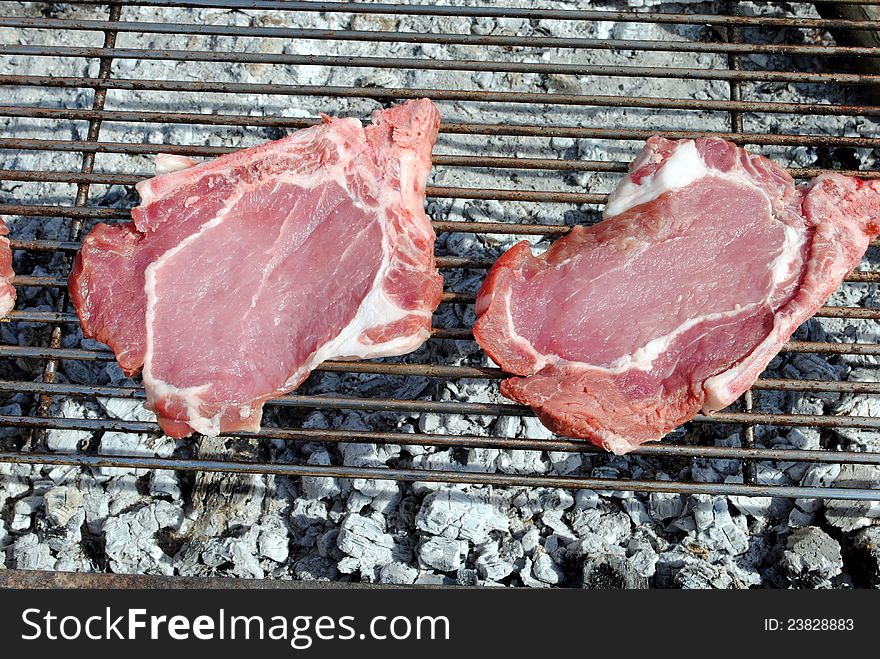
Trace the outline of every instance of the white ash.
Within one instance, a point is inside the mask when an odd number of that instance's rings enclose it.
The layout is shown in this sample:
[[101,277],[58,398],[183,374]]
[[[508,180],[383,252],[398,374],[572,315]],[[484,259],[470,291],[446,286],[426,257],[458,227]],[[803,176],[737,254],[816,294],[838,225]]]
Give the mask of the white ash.
[[[302,477],[302,486],[305,496],[312,499],[319,499],[330,498],[340,494],[341,489],[338,483],[337,479],[329,477],[309,477]],[[331,458],[327,450],[323,447],[319,447],[309,455],[307,463],[311,465],[322,465],[326,466],[331,464]]]
[[701,560],[686,563],[676,574],[674,580],[676,586],[683,589],[728,589],[738,587],[732,575],[720,566]]
[[[158,436],[109,431],[102,434],[98,450],[99,455],[112,456],[125,455],[147,457],[168,457],[172,455],[176,444],[174,440],[165,436]],[[119,476],[132,473],[138,476],[146,474],[146,470],[139,469],[108,467],[100,467],[99,474],[106,476]]]
[[509,524],[507,516],[499,510],[498,499],[475,488],[466,489],[453,487],[444,487],[426,496],[416,519],[416,527],[423,532],[453,538],[458,538],[478,543],[486,541],[491,532],[507,530]]
[[429,567],[441,572],[451,572],[460,569],[463,564],[462,558],[467,552],[468,545],[465,541],[457,540],[441,536],[433,536],[425,540],[419,548],[418,553],[419,562],[422,567]]
[[[825,518],[829,524],[844,531],[852,531],[872,525],[880,518],[880,501],[857,501],[833,499],[826,501]],[[880,467],[869,465],[856,465],[849,464],[841,466],[838,476],[834,482],[834,487],[843,487],[869,489],[880,489]]]
[[394,561],[395,540],[385,532],[384,520],[373,517],[367,517],[357,514],[349,514],[342,523],[337,539],[338,547],[347,556],[339,562],[339,568],[344,574],[359,570],[361,575],[370,579],[370,575],[377,569]]
[[105,550],[110,565],[114,572],[124,573],[173,574],[174,568],[171,557],[165,554],[156,541],[157,534],[162,530],[179,528],[183,516],[180,507],[165,501],[158,501],[135,510],[124,512],[117,516],[110,518],[104,526]]
[[[91,440],[93,433],[86,431],[59,429],[52,429],[47,432],[46,442],[49,449],[55,451],[69,453],[77,451]],[[66,418],[97,418],[97,414],[90,414],[88,409],[71,399],[66,399],[61,402],[59,414]]]
[[381,566],[379,578],[380,583],[405,585],[414,584],[419,574],[418,570],[405,563],[395,562]]
[[823,588],[831,587],[833,579],[842,572],[843,564],[840,546],[832,537],[816,526],[794,530],[788,540],[782,559],[781,565],[794,585]]

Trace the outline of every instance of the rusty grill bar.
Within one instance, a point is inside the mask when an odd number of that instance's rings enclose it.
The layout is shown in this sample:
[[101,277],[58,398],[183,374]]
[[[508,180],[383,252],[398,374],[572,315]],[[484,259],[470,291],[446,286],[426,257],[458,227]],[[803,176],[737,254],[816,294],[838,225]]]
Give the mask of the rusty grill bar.
[[[0,90],[12,87],[42,91],[90,91],[87,104],[1,104],[0,117],[45,122],[84,121],[85,139],[37,139],[18,134],[0,136],[0,150],[80,154],[79,170],[0,169],[0,180],[30,185],[53,183],[76,186],[70,206],[25,197],[0,204],[0,215],[64,220],[69,225],[67,241],[11,236],[14,250],[43,258],[59,253],[67,264],[92,222],[127,220],[128,209],[93,204],[93,186],[131,186],[147,175],[113,165],[106,172],[97,167],[105,156],[135,157],[163,153],[212,157],[234,150],[228,147],[145,139],[151,127],[167,125],[230,128],[296,129],[317,123],[317,117],[262,116],[231,112],[116,109],[109,101],[117,91],[162,94],[188,105],[209,94],[252,95],[388,101],[427,96],[445,106],[507,104],[527,110],[537,107],[652,110],[674,124],[655,129],[638,124],[584,125],[533,120],[511,123],[444,121],[441,136],[548,139],[557,137],[618,142],[628,148],[658,132],[674,139],[711,135],[762,148],[799,147],[834,149],[880,149],[880,134],[826,134],[795,129],[798,117],[880,117],[880,105],[780,102],[747,87],[758,84],[871,87],[880,83],[880,70],[854,70],[849,57],[880,63],[880,49],[866,46],[767,42],[755,30],[796,28],[815,31],[880,30],[880,21],[739,14],[734,1],[727,15],[591,10],[536,10],[495,7],[247,0],[112,3],[83,0],[69,3],[103,18],[35,18],[1,15],[0,27],[20,32],[19,43],[0,43],[0,57],[54,58],[65,75],[0,74]],[[720,423],[743,428],[743,447],[717,447],[689,439],[642,446],[631,455],[672,460],[719,458],[743,461],[745,483],[597,479],[584,476],[555,476],[209,460],[50,453],[36,440],[0,454],[0,462],[342,477],[607,490],[880,500],[880,488],[785,487],[760,483],[755,467],[759,461],[880,465],[880,453],[869,452],[781,449],[761,445],[755,426],[846,428],[880,431],[880,417],[761,412],[761,391],[880,395],[880,382],[761,378],[744,398],[741,407],[695,418],[694,427]],[[214,63],[220,66],[319,66],[344,69],[470,72],[679,80],[727,84],[727,98],[686,98],[421,87],[379,87],[368,85],[301,85],[125,76],[118,71],[120,62]],[[38,382],[17,378],[0,381],[0,395],[28,394],[35,400],[31,413],[0,415],[0,427],[19,428],[24,436],[52,429],[158,433],[156,423],[58,417],[54,404],[65,398],[144,398],[143,388],[56,382],[57,369],[63,361],[113,361],[109,350],[62,347],[66,328],[78,321],[66,297],[64,277],[18,273],[17,287],[45,289],[55,296],[52,310],[17,308],[6,321],[48,329],[39,345],[0,345],[0,360],[43,365]],[[316,12],[363,15],[657,23],[712,28],[708,40],[694,41],[503,35],[166,22],[141,19],[139,10],[172,6],[197,8],[284,12],[285,17]],[[152,35],[300,40],[321,43],[341,43],[479,46],[486,59],[253,52],[153,47],[146,38]],[[582,440],[265,427],[258,433],[235,433],[238,437],[291,441],[397,443],[426,446],[601,453]],[[271,408],[382,411],[402,415],[429,412],[453,415],[532,416],[528,407],[506,403],[291,394],[268,403]],[[452,153],[438,147],[433,164],[441,171],[531,172],[541,176],[577,172],[620,175],[627,161],[492,155],[467,145]],[[430,185],[429,198],[563,205],[594,209],[604,203],[608,192],[442,185]],[[471,365],[409,362],[400,361],[326,362],[317,372],[459,380],[499,380],[501,369]],[[608,65],[564,61],[573,50],[726,56],[724,67],[660,67],[632,63]],[[541,221],[433,221],[436,232],[556,237],[571,227]],[[782,351],[835,355],[880,355],[880,344],[791,340]],[[61,45],[30,37],[55,31],[103,34],[102,45]],[[819,309],[818,317],[879,321],[880,309],[829,305]],[[726,118],[724,126],[701,131],[674,128],[675,117],[694,112]],[[439,255],[442,270],[485,270],[494,259]],[[106,125],[141,125],[145,141],[129,143],[101,136]],[[472,341],[470,327],[437,327],[431,340]],[[778,119],[779,130],[761,133],[750,128],[749,117],[770,114]],[[866,270],[850,274],[844,286],[879,284],[880,271]],[[788,58],[788,69],[758,67],[747,58],[756,55]],[[443,304],[473,305],[474,293],[446,290]],[[555,61],[529,61],[535,49],[553,49]],[[791,174],[803,180],[817,175],[821,168],[794,167]],[[841,168],[842,173],[876,179],[880,172]],[[847,0],[850,5],[880,4],[863,0]],[[805,61],[818,63],[814,70],[801,70]],[[122,35],[135,44],[116,46]],[[83,73],[88,63],[97,63],[97,70]]]

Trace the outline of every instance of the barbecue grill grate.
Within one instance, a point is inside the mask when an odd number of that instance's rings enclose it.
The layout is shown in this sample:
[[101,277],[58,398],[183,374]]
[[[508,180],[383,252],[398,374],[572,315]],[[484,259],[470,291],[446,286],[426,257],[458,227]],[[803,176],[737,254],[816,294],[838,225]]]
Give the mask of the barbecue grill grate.
[[[310,97],[316,109],[358,110],[367,99],[384,103],[427,95],[439,103],[444,118],[429,198],[507,202],[529,206],[526,217],[434,221],[437,232],[548,237],[563,235],[569,226],[549,221],[576,207],[589,214],[607,195],[560,183],[570,173],[587,173],[600,187],[621,174],[639,142],[657,132],[675,138],[713,134],[784,157],[795,147],[828,151],[880,148],[880,134],[822,133],[809,122],[812,118],[878,117],[880,106],[822,101],[823,89],[851,89],[854,99],[880,82],[879,74],[851,69],[849,57],[880,57],[880,48],[856,45],[826,45],[821,37],[828,31],[880,29],[880,21],[796,17],[776,9],[765,15],[721,14],[716,15],[619,11],[228,0],[177,3],[145,0],[129,3],[74,2],[64,18],[16,16],[12,3],[2,3],[0,58],[19,62],[21,73],[0,76],[1,88],[23,90],[30,102],[0,104],[0,117],[11,118],[0,151],[20,151],[27,166],[0,170],[0,180],[22,184],[0,207],[0,215],[67,223],[67,240],[12,235],[19,262],[46,266],[37,273],[17,275],[18,290],[42,289],[53,302],[50,310],[21,303],[6,321],[32,340],[0,345],[7,379],[0,381],[0,396],[27,395],[32,405],[21,414],[0,416],[0,426],[12,429],[14,439],[0,455],[0,462],[366,478],[633,491],[880,500],[879,489],[778,486],[759,479],[758,462],[880,465],[880,452],[837,450],[832,440],[821,450],[768,448],[754,435],[758,426],[880,430],[880,417],[760,411],[764,392],[878,395],[880,382],[761,378],[737,408],[697,418],[685,438],[641,447],[632,455],[675,461],[714,457],[744,462],[744,483],[715,483],[345,466],[330,466],[192,458],[149,458],[46,451],[43,432],[54,429],[92,432],[157,433],[156,423],[64,416],[59,402],[67,398],[144,398],[141,388],[72,383],[56,378],[62,363],[112,362],[111,352],[64,344],[77,320],[65,293],[67,267],[85,232],[94,222],[127,220],[127,209],[103,205],[95,193],[111,186],[131,186],[146,175],[144,156],[161,152],[212,157],[234,149],[198,142],[198,130],[243,131],[242,146],[317,122],[317,118],[248,113],[244,98]],[[368,430],[308,429],[273,415],[261,432],[236,436],[290,441],[387,443],[449,448],[489,448],[599,454],[586,441]],[[299,393],[269,403],[274,410],[353,410],[390,412],[404,419],[416,414],[530,416],[528,408],[503,402],[410,399]],[[467,28],[475,19],[523,19],[533,26],[549,22],[692,25],[694,39],[650,40],[620,36],[590,38],[559,36],[559,32],[477,34]],[[508,73],[513,88],[518,76],[596,79],[596,89],[613,89],[616,78],[644,78],[647,94],[636,96],[560,91],[507,91],[419,85],[436,74]],[[501,379],[501,371],[470,360],[418,363],[419,355],[397,360],[324,363],[318,372],[457,381]],[[270,82],[272,67],[314,67],[353,72],[411,71],[413,84],[394,88],[354,78],[351,84],[285,84]],[[546,157],[548,139],[572,138],[604,145],[621,156],[618,161]],[[880,343],[851,342],[790,340],[785,353],[879,356]],[[396,17],[455,18],[463,31],[398,31]],[[817,316],[867,322],[880,320],[880,309],[828,305]],[[486,256],[439,256],[441,270],[482,272],[495,260]],[[726,423],[742,429],[742,447],[715,446],[701,428]],[[82,129],[69,139],[29,138],[28,126],[50,126],[72,121]],[[815,103],[773,101],[774,85],[797,85],[814,91]],[[666,97],[650,93],[651,85],[662,80],[686,81],[696,96]],[[525,182],[515,188],[465,185],[472,171]],[[439,325],[431,340],[471,342],[471,328]],[[314,52],[262,51],[259,43],[304,40]],[[339,14],[341,28],[329,30],[307,27],[315,11]],[[502,104],[518,121],[477,121],[487,104]],[[194,8],[191,22],[164,22],[162,9],[170,4]],[[880,272],[861,270],[848,277],[844,287],[880,284]],[[229,21],[210,23],[195,19],[197,9],[236,10]],[[197,80],[186,72],[191,63],[215,64],[217,80]],[[434,57],[432,48],[439,45],[467,49],[473,59]],[[29,73],[28,61],[54,59],[58,75]],[[446,290],[443,304],[471,305],[474,292]],[[515,157],[489,153],[508,138],[523,138]],[[650,65],[651,54],[680,54],[683,66]],[[359,55],[334,55],[334,43],[365,43]],[[706,116],[706,130],[680,127],[682,116]],[[356,17],[386,18],[385,28],[359,29]],[[47,182],[74,191],[73,201],[45,193]],[[799,29],[802,43],[777,43],[774,34]],[[254,50],[232,50],[228,38],[251,38]],[[239,111],[215,112],[219,95],[227,95]],[[74,32],[82,45],[60,45],[54,35]],[[374,43],[394,48],[394,57],[369,54]],[[808,179],[821,169],[795,166],[793,175]],[[857,171],[849,164],[843,172],[878,179],[879,171]],[[610,63],[595,63],[590,56],[607,52]],[[235,81],[248,65],[261,72]],[[165,46],[187,36],[192,47]],[[139,140],[125,140],[123,129],[139,133]],[[279,20],[251,20],[275,12]],[[757,121],[770,116],[771,131]]]

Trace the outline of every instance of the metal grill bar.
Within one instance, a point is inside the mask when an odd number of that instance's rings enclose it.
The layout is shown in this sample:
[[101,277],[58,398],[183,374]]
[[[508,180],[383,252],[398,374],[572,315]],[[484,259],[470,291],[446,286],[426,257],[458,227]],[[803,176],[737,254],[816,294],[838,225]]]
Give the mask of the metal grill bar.
[[[577,194],[578,203],[603,203],[608,196],[603,194],[540,192],[489,189],[481,191],[467,188],[454,188],[430,185],[427,190],[429,196],[441,198],[479,198],[522,201],[549,201],[563,203],[575,203],[568,196]],[[436,231],[490,233],[509,235],[524,235],[561,236],[567,234],[573,227],[566,225],[530,224],[502,222],[431,221]],[[11,215],[104,220],[129,220],[129,211],[117,208],[44,205],[22,205],[0,204],[0,213]],[[868,271],[853,271],[843,281],[865,283],[880,282],[880,272]],[[474,261],[450,267],[491,267],[492,261]]]
[[[383,68],[421,70],[512,72],[617,77],[637,77],[698,80],[735,80],[747,82],[774,82],[869,85],[880,83],[880,76],[868,73],[704,69],[698,68],[667,68],[626,65],[615,66],[607,65],[471,60],[453,60],[395,57],[391,58],[347,56],[204,51],[200,50],[150,49],[130,49],[112,48],[115,60],[193,61],[244,64],[311,65],[339,67]],[[94,58],[107,56],[109,49],[91,47],[1,44],[0,54],[42,57],[69,57]]]
[[[374,398],[364,399],[345,397],[311,396],[297,394],[281,396],[266,403],[270,405],[333,408],[348,405],[345,409],[422,412],[435,412],[447,414],[485,414],[526,416],[535,414],[529,407],[507,403],[471,403],[456,401],[403,400]],[[144,389],[140,387],[101,386],[53,383],[49,384],[23,381],[0,381],[0,391],[40,393],[44,391],[56,394],[76,396],[101,396],[117,398],[146,398]],[[782,379],[774,378],[759,378],[752,389],[800,392],[827,392],[861,394],[880,394],[880,383],[874,382]],[[476,375],[467,377],[500,379],[508,376],[499,369],[485,368]],[[705,418],[714,419],[717,413]],[[330,362],[332,367],[339,362]]]
[[[508,437],[432,434],[337,430],[321,430],[262,427],[259,432],[237,432],[228,436],[258,439],[280,439],[286,441],[301,441],[333,443],[404,443],[412,445],[466,448],[490,448],[508,450],[527,450],[573,452],[602,455],[601,451],[584,440],[561,438],[536,440]],[[748,459],[815,463],[862,464],[880,465],[880,455],[875,453],[784,449],[768,449],[666,444],[647,444],[634,449],[633,455],[670,458],[699,458]],[[42,429],[59,429],[98,432],[162,433],[157,423],[86,419],[47,419],[40,417],[26,417],[0,416],[0,424],[12,424]],[[341,409],[374,409],[357,406],[357,401],[339,398]],[[302,401],[302,407],[322,407]],[[395,408],[389,411],[403,411]]]
[[1,452],[0,462],[39,465],[64,465],[94,468],[111,467],[125,467],[143,469],[163,469],[183,471],[209,471],[222,473],[255,474],[296,477],[305,476],[394,480],[409,482],[430,482],[579,489],[609,490],[641,492],[676,492],[686,494],[729,494],[743,496],[770,496],[800,498],[822,498],[840,500],[874,500],[878,494],[871,490],[847,488],[794,487],[751,485],[634,480],[618,480],[575,477],[512,475],[492,473],[443,471],[439,470],[422,471],[409,469],[302,465],[255,462],[147,458],[128,456],[113,457],[43,453],[30,453],[24,454]]
[[[306,12],[334,12],[360,14],[387,14],[421,16],[517,18],[580,21],[597,21],[732,26],[818,28],[822,29],[843,28],[880,29],[880,21],[859,21],[839,19],[788,18],[762,15],[754,16],[685,13],[593,10],[558,10],[505,7],[422,5],[381,3],[307,2],[279,0],[226,0],[207,2],[188,0],[173,2],[166,0],[148,0],[128,3],[132,5],[154,7],[181,6],[201,8],[217,8]],[[73,0],[73,4],[104,4],[99,0]],[[847,4],[872,4],[868,2],[843,0]]]
[[[82,243],[67,241],[42,240],[38,239],[25,241],[14,239],[10,241],[12,249],[40,252],[77,252],[80,248]],[[441,257],[435,259],[438,268],[443,269],[463,268],[468,269],[487,269],[495,262],[491,259],[477,259],[462,257]],[[478,223],[450,222],[448,223],[432,223],[436,230],[443,231],[452,230],[456,231],[465,230],[466,226],[471,226],[473,230],[477,230],[473,225]],[[873,283],[875,279],[875,272],[853,272],[847,278],[851,283]],[[459,223],[463,228],[458,228]],[[563,231],[557,235],[563,235]]]
[[[51,348],[20,346],[0,346],[0,356],[10,356],[20,358],[53,359],[51,358],[96,361],[110,361],[114,359],[112,351],[106,350],[95,350]],[[803,352],[825,354],[880,355],[880,344],[862,343],[835,343],[791,340],[779,350],[783,353],[792,352]],[[392,373],[401,369],[419,369],[423,365],[385,363],[369,366],[365,363],[353,362],[342,362],[350,372],[383,372]],[[467,328],[434,328],[431,335],[433,339],[456,340],[472,340],[471,330]],[[463,375],[470,372],[471,367],[443,367],[453,369],[450,373],[461,372],[457,377],[479,377],[475,375]],[[388,370],[376,371],[372,370],[364,371],[358,369],[375,367]],[[423,374],[416,372],[398,373],[417,376]],[[439,373],[436,377],[448,377]],[[324,361],[324,365],[333,363]]]
[[[643,141],[657,134],[656,130],[590,128],[574,126],[554,126],[511,124],[485,124],[460,123],[456,124],[441,124],[441,131],[451,134],[538,137],[544,138],[561,137],[616,140]],[[232,152],[236,148],[195,145],[155,144],[129,144],[109,142],[94,142],[15,138],[0,138],[0,149],[25,149],[63,151],[87,151],[138,155],[162,153],[193,156],[217,156]],[[669,139],[691,139],[714,136],[742,145],[847,147],[856,148],[880,148],[880,138],[866,137],[845,137],[806,134],[802,135],[761,134],[755,133],[728,133],[713,131],[665,130],[659,131]]]
[[[434,166],[505,169],[605,172],[620,173],[626,172],[626,163],[607,161],[572,160],[557,158],[514,158],[510,157],[448,154],[435,154],[432,159]],[[50,171],[0,170],[0,179],[30,182],[50,182],[71,183],[88,182],[93,184],[132,185],[153,174],[121,174]],[[23,143],[23,149],[68,151],[76,149],[64,148],[70,143],[63,141],[29,140]],[[880,172],[872,170],[854,170],[840,169],[834,171],[849,176],[856,176],[867,180],[880,178]],[[789,168],[793,178],[808,179],[817,176],[826,170],[815,168]],[[179,145],[148,145],[133,145],[133,153],[152,153],[160,153],[165,146],[174,151]],[[200,123],[215,125],[226,125],[225,117],[220,118],[216,115],[210,115],[215,121],[204,119]],[[303,127],[317,123],[309,121],[306,125],[303,120],[290,120],[292,127]],[[24,116],[24,112],[16,115],[10,108],[10,114],[6,114],[7,108],[0,106],[0,116]],[[40,113],[45,111],[68,112],[40,108]],[[5,142],[0,142],[0,148],[8,148]],[[293,122],[303,123],[303,126],[292,126]],[[108,112],[103,115],[125,114]],[[174,117],[170,116],[169,123],[174,123]],[[91,119],[87,115],[76,118]],[[229,125],[242,125],[229,121]],[[27,111],[31,108],[15,108]],[[113,120],[105,117],[104,122]],[[189,154],[194,155],[213,155],[209,154]],[[103,148],[95,151],[103,152]]]
[[646,109],[755,112],[847,116],[880,116],[880,106],[845,106],[841,105],[721,100],[571,94],[445,89],[353,87],[198,81],[136,79],[71,77],[28,75],[0,75],[0,85],[72,88],[92,88],[124,90],[248,94],[269,94],[298,96],[349,97],[402,100],[429,97],[436,101],[458,101],[579,106],[642,108]]
[[865,57],[877,55],[873,48],[859,46],[813,46],[798,44],[767,44],[708,42],[573,38],[531,36],[527,38],[493,35],[447,34],[426,34],[414,32],[339,30],[170,23],[138,22],[126,22],[108,26],[109,21],[92,20],[42,19],[0,16],[0,27],[27,29],[98,31],[111,29],[123,32],[154,34],[178,34],[273,38],[292,40],[387,42],[399,43],[540,48],[579,49],[657,52],[773,54],[780,55]]
[[[78,323],[79,319],[75,314],[43,311],[20,311],[11,311],[6,317],[9,322],[21,321],[32,322],[53,322]],[[864,320],[880,320],[880,309],[874,309],[859,307],[841,307],[827,306],[819,309],[814,315],[818,317],[863,319]],[[39,277],[17,276],[13,281],[16,286],[65,288],[68,284],[65,279],[45,277]],[[440,303],[473,304],[476,296],[451,292],[444,292]]]
[[211,92],[229,94],[281,94],[289,96],[316,96],[405,100],[429,96],[436,101],[470,101],[484,103],[527,103],[547,105],[561,105],[670,110],[695,110],[721,112],[731,111],[854,116],[880,116],[880,107],[864,105],[840,105],[699,99],[661,98],[646,96],[634,97],[526,92],[503,92],[457,89],[443,89],[348,87],[305,85],[283,85],[237,82],[206,82],[186,80],[137,80],[113,78],[102,81],[94,78],[24,75],[1,75],[0,85],[31,87],[47,87],[116,89],[142,91]]

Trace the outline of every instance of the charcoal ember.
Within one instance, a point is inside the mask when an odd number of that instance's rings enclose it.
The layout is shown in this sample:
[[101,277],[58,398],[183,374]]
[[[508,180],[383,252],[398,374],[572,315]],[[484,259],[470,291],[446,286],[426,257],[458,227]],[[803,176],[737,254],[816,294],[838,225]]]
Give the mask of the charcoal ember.
[[630,534],[632,527],[632,522],[627,514],[620,512],[603,513],[600,509],[589,509],[581,511],[574,511],[570,516],[571,525],[578,537],[576,544],[581,555],[608,550],[621,544]]
[[370,499],[369,504],[373,510],[382,514],[386,515],[397,506],[401,498],[401,490],[398,483],[389,479],[352,479],[352,487],[363,495]]
[[[2,551],[11,541],[8,533],[5,526],[5,522],[0,518],[0,551]],[[0,561],[0,565],[4,565],[3,561]]]
[[565,539],[566,543],[575,540],[575,535],[573,531],[563,519],[563,512],[556,510],[549,510],[537,516],[546,529],[550,529],[552,531],[551,535],[557,535]]
[[865,580],[872,588],[880,588],[880,526],[872,526],[854,533],[851,540],[852,556],[857,563],[859,570],[863,571]]
[[[122,420],[131,421],[156,421],[155,413],[145,408],[144,401],[136,399],[124,398],[108,398],[98,397],[97,400],[99,404],[110,417]],[[103,347],[100,343],[98,347]]]
[[784,444],[795,449],[810,450],[816,450],[820,448],[820,431],[814,428],[793,428],[786,433],[784,440]]
[[627,562],[633,571],[642,577],[649,578],[655,574],[656,570],[656,566],[659,558],[656,552],[650,548],[645,548],[637,551],[627,557]]
[[541,535],[538,529],[534,527],[531,527],[524,533],[520,539],[520,543],[524,553],[529,556],[540,544]]
[[731,554],[740,554],[748,550],[748,536],[743,517],[733,518],[730,514],[727,500],[723,497],[717,497],[699,494],[690,496],[690,505],[700,540]]
[[[880,517],[880,501],[858,501],[839,499],[830,499],[825,502],[825,518],[828,523],[835,527],[848,532],[869,526]],[[834,482],[834,487],[869,489],[880,489],[880,470],[877,466],[869,465],[846,464],[841,467],[838,475]]]
[[[69,453],[78,451],[83,446],[87,445],[91,439],[93,432],[67,429],[49,429],[46,434],[47,447],[53,451]],[[95,418],[96,414],[80,403],[71,399],[64,399],[59,406],[58,414],[63,417],[76,419]]]
[[473,471],[487,473],[493,472],[497,469],[497,464],[501,451],[497,449],[481,448],[469,449],[466,465],[468,471]]
[[397,558],[394,538],[385,531],[383,518],[377,515],[368,517],[357,514],[350,514],[343,520],[337,539],[338,548],[347,556],[338,563],[340,572],[351,573],[359,570],[362,575],[372,573],[378,568],[391,562]]
[[515,507],[526,513],[533,515],[555,511],[566,511],[574,505],[574,499],[568,491],[557,488],[535,488],[526,491],[516,497],[511,503]]
[[430,571],[421,571],[414,582],[416,585],[443,586],[454,585],[455,581],[446,575],[442,574],[438,574]]
[[462,539],[477,543],[485,542],[492,531],[507,531],[509,524],[507,517],[493,502],[489,495],[479,490],[465,490],[449,487],[445,487],[426,496],[416,517],[416,525],[419,530],[434,535],[442,535],[446,537]]
[[593,509],[599,506],[600,498],[597,492],[591,489],[581,489],[576,492],[574,508],[577,510]]
[[258,550],[260,556],[270,559],[278,563],[284,563],[288,558],[290,551],[287,531],[276,517],[269,525],[260,529],[259,535],[257,541]]
[[561,566],[556,563],[547,553],[540,553],[534,559],[532,563],[532,575],[541,582],[551,585],[557,585],[563,582],[565,578],[564,572]]
[[379,582],[386,584],[407,585],[415,583],[419,573],[417,569],[407,564],[395,561],[382,566],[379,571]]
[[[35,525],[59,562],[66,564],[73,563],[83,555],[81,544],[85,519],[85,511],[82,505],[82,500],[77,501],[76,494],[66,500],[54,494],[58,486],[48,489],[45,494],[43,519],[38,518]],[[56,521],[63,521],[63,524],[57,524]],[[53,508],[54,503],[59,505]]]
[[640,575],[647,578],[653,577],[656,572],[659,556],[658,552],[663,551],[668,547],[668,542],[659,536],[648,526],[642,526],[635,529],[627,544],[626,549],[627,560],[633,569]]
[[677,574],[684,566],[696,561],[705,559],[697,556],[683,543],[670,546],[667,548],[659,550],[654,580],[657,587],[662,588],[670,588],[675,587],[674,579]]
[[694,459],[691,468],[691,477],[695,482],[715,483],[723,481],[723,475],[716,470],[712,464],[712,461],[704,459]]
[[149,482],[149,494],[154,497],[167,497],[174,501],[181,499],[181,493],[178,474],[174,471],[160,470],[155,470],[150,473]]
[[544,551],[552,557],[554,561],[562,563],[567,560],[570,556],[579,554],[579,547],[577,547],[574,536],[564,535],[557,533],[553,533],[545,538],[543,546]]
[[[450,449],[430,453],[426,453],[415,456],[412,460],[412,468],[428,470],[466,471],[468,467],[459,461],[455,452]],[[447,486],[438,483],[424,482],[416,482],[413,487],[417,493],[424,493],[442,489]]]
[[497,541],[491,541],[476,547],[476,553],[475,566],[479,575],[484,579],[495,582],[499,581],[514,572],[517,562],[522,556],[511,550],[512,546],[501,547]]
[[113,572],[126,573],[161,574],[168,575],[173,574],[173,565],[171,557],[164,552],[157,540],[159,530],[179,528],[181,521],[181,511],[179,507],[166,501],[158,501],[108,519],[103,526],[106,554]]
[[792,584],[799,587],[816,588],[827,588],[832,586],[832,579],[841,573],[843,566],[840,544],[819,527],[806,527],[794,531],[789,537],[781,561],[781,565],[786,575]]
[[816,517],[813,513],[808,513],[797,507],[794,507],[789,514],[788,521],[789,528],[801,528],[811,526],[814,524]]
[[817,464],[809,467],[802,478],[800,484],[805,487],[817,487],[821,488],[830,487],[836,482],[841,472],[841,465],[837,464]]
[[782,486],[791,484],[791,480],[783,470],[771,464],[762,462],[757,465],[756,469],[759,482],[771,485]]
[[723,556],[720,562],[735,578],[743,589],[762,585],[764,578],[762,572],[763,566],[767,565],[770,560],[770,555],[776,545],[770,543],[764,535],[755,534],[750,540],[749,549],[743,554],[736,556]]
[[517,574],[520,580],[525,587],[534,588],[547,588],[551,585],[533,576],[533,570],[534,564],[531,558],[525,556],[517,565]]
[[12,546],[12,567],[23,570],[47,570],[54,569],[55,561],[51,554],[49,546],[45,543],[34,533],[28,533],[19,537]]
[[498,437],[515,437],[521,432],[521,422],[519,417],[511,416],[500,416],[492,428],[492,435]]
[[575,472],[583,465],[583,459],[579,454],[575,453],[550,451],[547,455],[553,472],[562,475],[567,475]]
[[81,510],[84,502],[83,494],[77,489],[69,486],[59,486],[48,489],[44,495],[44,506],[46,518],[56,526],[66,526],[73,516]]
[[289,518],[291,523],[294,528],[301,531],[317,525],[322,525],[327,520],[328,514],[327,506],[324,502],[305,499],[295,499],[291,504],[289,511]]
[[[838,403],[832,406],[834,414],[875,417],[880,416],[880,403],[875,396],[861,396],[850,395],[841,397]],[[851,450],[872,451],[880,451],[880,434],[876,430],[853,428],[837,428],[833,431],[842,441],[843,445]],[[870,367],[853,367],[847,379],[851,381],[862,382],[877,382],[877,371],[876,366]],[[872,298],[871,306],[880,301],[880,295],[875,294]],[[873,341],[880,340],[877,336]]]
[[653,519],[644,503],[638,499],[633,497],[623,501],[623,508],[629,516],[633,524],[637,526],[651,523]]
[[640,574],[627,560],[625,556],[615,553],[598,553],[585,555],[582,567],[581,587],[587,589],[648,589],[648,579]]
[[347,512],[354,512],[359,513],[363,512],[365,508],[371,504],[372,500],[371,498],[353,489],[349,494],[345,502],[345,508]]
[[339,527],[331,527],[325,532],[319,535],[316,540],[315,546],[320,556],[338,561],[346,556],[338,547],[338,541]]
[[[112,431],[103,433],[98,450],[99,454],[106,456],[127,456],[159,457],[166,458],[171,456],[176,446],[176,442],[168,437],[163,435],[159,436]],[[100,467],[98,472],[105,476],[119,476],[129,474],[141,476],[146,474],[148,470],[116,467]]]
[[83,494],[83,507],[85,514],[85,520],[89,531],[94,534],[101,533],[105,521],[109,515],[110,501],[111,497],[107,492],[91,474],[82,474],[75,480],[75,488]]
[[685,503],[684,497],[679,494],[675,494],[671,492],[652,492],[648,497],[648,512],[654,520],[661,522],[679,516],[684,509]]
[[759,521],[763,521],[773,516],[774,504],[773,497],[755,497],[733,496],[729,498],[734,507],[742,514]]
[[298,579],[305,581],[336,581],[339,577],[339,572],[336,568],[336,563],[327,559],[322,556],[318,556],[310,553],[296,560],[293,565],[293,575]]
[[43,496],[29,496],[17,500],[13,507],[13,516],[9,527],[13,531],[23,531],[30,528],[33,514],[43,505]]
[[419,548],[418,555],[420,563],[423,567],[430,567],[442,572],[452,572],[458,570],[462,565],[462,557],[467,551],[467,543],[462,541],[452,539],[441,536],[434,536],[423,542]]
[[[311,499],[324,499],[333,497],[341,493],[341,489],[338,480],[332,477],[324,477],[304,476],[301,478],[304,495]],[[329,466],[331,463],[331,458],[325,447],[319,447],[310,454],[307,460],[307,464],[312,465]]]
[[464,586],[468,588],[473,588],[480,585],[480,576],[478,572],[472,568],[463,568],[455,573],[455,584],[458,586]]
[[498,469],[503,472],[512,474],[523,473],[535,473],[540,474],[547,473],[550,469],[550,465],[542,451],[526,450],[507,450],[501,452],[498,459]]
[[522,436],[533,439],[550,439],[554,438],[553,433],[546,428],[536,417],[524,417],[521,419],[522,429]]
[[676,587],[684,589],[728,589],[741,587],[731,574],[721,566],[701,560],[686,564],[677,573],[674,578],[674,583]]
[[207,542],[201,554],[201,559],[204,564],[223,574],[243,578],[260,579],[265,577],[265,572],[258,558],[256,531],[252,529],[240,537],[213,538]]

